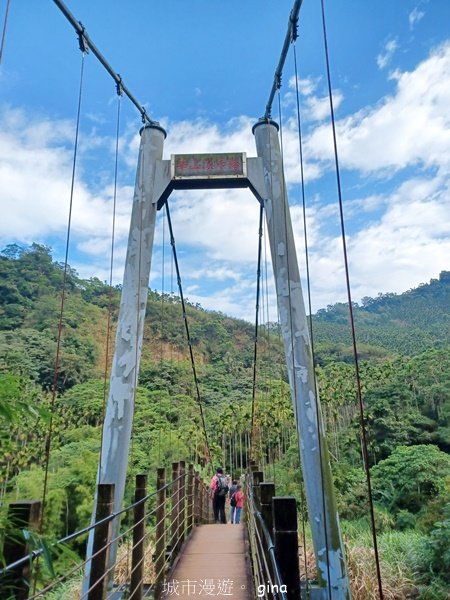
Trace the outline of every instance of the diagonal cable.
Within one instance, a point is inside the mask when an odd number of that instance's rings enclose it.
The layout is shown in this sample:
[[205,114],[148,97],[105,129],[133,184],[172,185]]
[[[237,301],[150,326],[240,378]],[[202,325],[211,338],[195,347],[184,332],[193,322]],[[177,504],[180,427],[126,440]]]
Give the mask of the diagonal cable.
[[207,433],[203,407],[203,403],[200,392],[194,357],[193,352],[186,310],[179,267],[176,249],[175,240],[173,233],[172,223],[170,214],[168,201],[166,201],[166,211],[173,256],[177,279],[177,280],[182,308],[183,317],[189,350],[192,370],[196,389],[197,401],[199,406],[202,424],[208,455],[207,459],[211,463],[211,453]]
[[60,308],[58,324],[57,342],[54,363],[54,367],[50,409],[50,417],[45,447],[45,463],[41,518],[39,525],[39,534],[43,531],[47,494],[50,456],[54,422],[53,422],[55,402],[58,389],[59,361],[62,340],[63,322],[69,266],[68,262],[74,193],[76,168],[81,111],[81,105],[83,93],[84,69],[85,53],[82,54],[80,80],[78,97],[75,138],[72,165],[72,170],[70,194],[68,220],[67,225],[63,280],[61,293]]
[[[331,579],[329,555],[328,528],[325,496],[323,466],[323,455],[322,442],[320,433],[319,416],[319,405],[317,383],[315,372],[314,357],[313,359],[314,386],[315,388],[315,401],[317,424],[317,434],[319,457],[320,470],[322,510],[324,522],[324,536],[326,556],[327,556],[326,564],[328,583],[327,589],[329,600],[332,600],[330,583]],[[284,171],[284,153],[283,132],[282,121],[281,98],[280,90],[278,90],[278,108],[280,128],[280,141],[283,173]],[[294,335],[292,319],[290,319],[290,329],[292,362],[292,366],[294,373]],[[285,205],[284,217],[285,235],[287,240],[287,212],[288,208]],[[287,261],[288,269],[287,279],[290,283],[289,264],[289,260]],[[289,302],[291,306],[291,291],[289,282]],[[297,396],[295,377],[293,377],[296,398]],[[296,413],[296,421],[300,417]],[[301,443],[300,436],[297,443]],[[289,246],[286,247],[288,252]],[[312,346],[311,350],[313,354]]]
[[256,385],[257,363],[258,330],[259,324],[259,305],[260,293],[261,271],[262,243],[263,217],[263,205],[261,202],[260,209],[259,225],[258,234],[259,238],[258,245],[257,281],[256,292],[255,327],[254,336],[254,346],[253,369],[252,397],[251,416],[250,449],[251,457],[253,453],[254,433],[255,401],[256,397]]
[[80,21],[77,21],[73,14],[69,10],[62,0],[53,0],[56,5],[76,31],[77,35],[83,39],[83,43],[87,49],[91,51],[114,80],[117,85],[121,87],[122,91],[136,107],[140,113],[143,123],[154,124],[155,122],[148,115],[145,108],[137,101],[123,81],[120,75],[114,71],[114,70],[103,55],[98,49],[89,36],[85,28]]
[[351,330],[355,370],[355,378],[360,417],[360,422],[364,462],[368,492],[369,509],[374,553],[375,559],[378,588],[380,600],[384,598],[377,540],[377,535],[368,454],[367,431],[363,400],[356,337],[351,291],[348,259],[341,183],[334,109],[331,80],[329,55],[327,38],[325,14],[324,0],[321,0],[322,24],[328,88],[332,130],[338,199],[345,270],[349,315]]
[[0,64],[1,64],[3,56],[5,42],[8,18],[10,4],[10,0],[7,0],[7,3],[5,13],[3,28],[1,41],[0,50]]

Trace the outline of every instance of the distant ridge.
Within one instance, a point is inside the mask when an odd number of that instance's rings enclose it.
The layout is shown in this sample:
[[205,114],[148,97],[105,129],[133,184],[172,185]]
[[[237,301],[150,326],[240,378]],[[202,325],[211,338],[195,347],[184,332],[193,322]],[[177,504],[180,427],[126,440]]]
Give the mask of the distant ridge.
[[[376,298],[364,297],[360,305],[354,304],[354,311],[358,342],[364,345],[373,346],[372,350],[377,355],[377,349],[407,355],[417,354],[429,348],[440,348],[448,345],[450,337],[450,271],[442,271],[438,278],[400,294],[391,293],[381,294]],[[316,340],[322,347],[334,343],[346,345],[351,343],[348,321],[348,306],[342,302],[317,311],[313,318]]]

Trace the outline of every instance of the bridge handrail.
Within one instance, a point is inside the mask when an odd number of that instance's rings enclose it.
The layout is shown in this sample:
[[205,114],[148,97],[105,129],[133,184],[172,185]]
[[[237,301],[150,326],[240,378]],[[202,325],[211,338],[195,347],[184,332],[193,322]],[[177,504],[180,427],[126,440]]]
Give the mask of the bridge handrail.
[[[271,562],[274,572],[275,583],[279,586],[279,590],[284,585],[282,576],[279,567],[275,552],[275,546],[271,537],[268,529],[264,521],[261,513],[256,510],[255,514],[258,519],[260,523],[265,537],[270,558]],[[284,591],[279,592],[280,596],[283,600],[287,600],[287,595]]]
[[[89,589],[83,591],[80,598],[96,598],[100,587],[106,586],[106,582],[113,579],[115,567],[126,565],[126,574],[121,572],[115,577],[113,591],[127,587],[150,585],[161,592],[165,576],[194,526],[211,520],[211,505],[208,494],[209,486],[191,464],[185,469],[185,462],[172,464],[172,477],[165,483],[164,469],[158,469],[157,488],[153,493],[145,493],[146,483],[138,483],[140,476],[136,477],[136,495],[139,499],[120,510],[111,513],[86,527],[45,546],[28,552],[23,545],[24,556],[6,565],[0,572],[0,587],[3,583],[10,586],[13,580],[29,585],[32,575],[38,572],[30,568],[34,560],[59,546],[72,541],[98,527],[111,532],[111,528],[106,525],[123,514],[129,514],[130,518],[124,531],[114,535],[108,534],[87,558],[77,557],[62,575],[54,576],[30,596],[30,600],[43,597],[48,592],[56,589],[75,575],[82,572],[87,564],[101,561],[89,583]],[[121,551],[108,566],[106,557],[110,548],[121,541]],[[144,566],[144,562],[152,555],[155,568]],[[139,488],[145,495],[140,498],[138,492]],[[26,580],[20,575],[27,571]],[[131,573],[129,569],[129,559],[131,558]],[[152,503],[147,506],[146,502],[153,499]]]
[[[154,492],[148,494],[143,498],[120,510],[112,513],[106,517],[89,525],[82,529],[72,533],[54,542],[50,546],[50,548],[54,548],[59,545],[69,542],[87,533],[101,525],[108,523],[121,515],[129,512],[141,504],[146,502],[151,498],[155,496],[160,492],[170,487],[184,476],[182,474],[174,480],[172,480],[164,486],[158,489]],[[20,566],[25,563],[35,559],[44,553],[44,548],[40,548],[32,551],[26,556],[12,563],[11,563],[0,569],[0,576]],[[150,516],[157,509],[153,509],[147,516]]]
[[[288,594],[282,590],[285,587],[278,563],[275,551],[275,546],[266,523],[261,513],[258,509],[253,486],[249,476],[247,479],[247,514],[249,518],[247,522],[249,526],[250,550],[256,552],[255,558],[260,568],[265,567],[263,580],[265,585],[266,580],[271,583],[271,594],[275,597],[281,600],[288,600]],[[272,568],[273,574],[273,578],[268,565],[264,551],[264,540],[266,545],[265,549],[268,554]],[[252,534],[257,544],[262,552],[262,556],[259,555],[257,548],[252,549]],[[263,540],[258,529],[257,522],[265,539]],[[266,590],[264,584],[264,593],[265,597],[269,597]],[[257,577],[261,575],[261,573],[257,573]]]

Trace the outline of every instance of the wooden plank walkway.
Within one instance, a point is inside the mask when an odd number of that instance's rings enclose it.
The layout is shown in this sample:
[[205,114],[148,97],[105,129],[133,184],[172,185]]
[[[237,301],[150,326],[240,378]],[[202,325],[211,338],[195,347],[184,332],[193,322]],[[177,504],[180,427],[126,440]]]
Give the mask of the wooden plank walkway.
[[165,598],[173,597],[174,599],[198,596],[201,598],[215,596],[220,600],[251,600],[253,596],[249,559],[249,555],[246,550],[245,531],[245,525],[218,524],[200,525],[195,528],[165,586]]

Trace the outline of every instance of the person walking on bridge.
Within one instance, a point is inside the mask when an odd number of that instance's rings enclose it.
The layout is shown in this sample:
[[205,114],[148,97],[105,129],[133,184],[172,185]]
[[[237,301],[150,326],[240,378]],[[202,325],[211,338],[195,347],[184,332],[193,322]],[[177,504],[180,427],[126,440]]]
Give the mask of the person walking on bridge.
[[219,523],[226,524],[225,502],[228,491],[228,486],[221,467],[218,467],[215,474],[212,479],[210,484],[212,501],[215,523]]
[[240,524],[240,519],[242,510],[244,506],[244,495],[242,491],[242,487],[239,483],[234,494],[234,502],[236,503],[235,510],[234,520],[234,524]]
[[231,524],[234,524],[234,521],[236,504],[235,500],[234,495],[237,489],[237,480],[233,480],[230,488],[228,494],[230,502],[230,518]]

